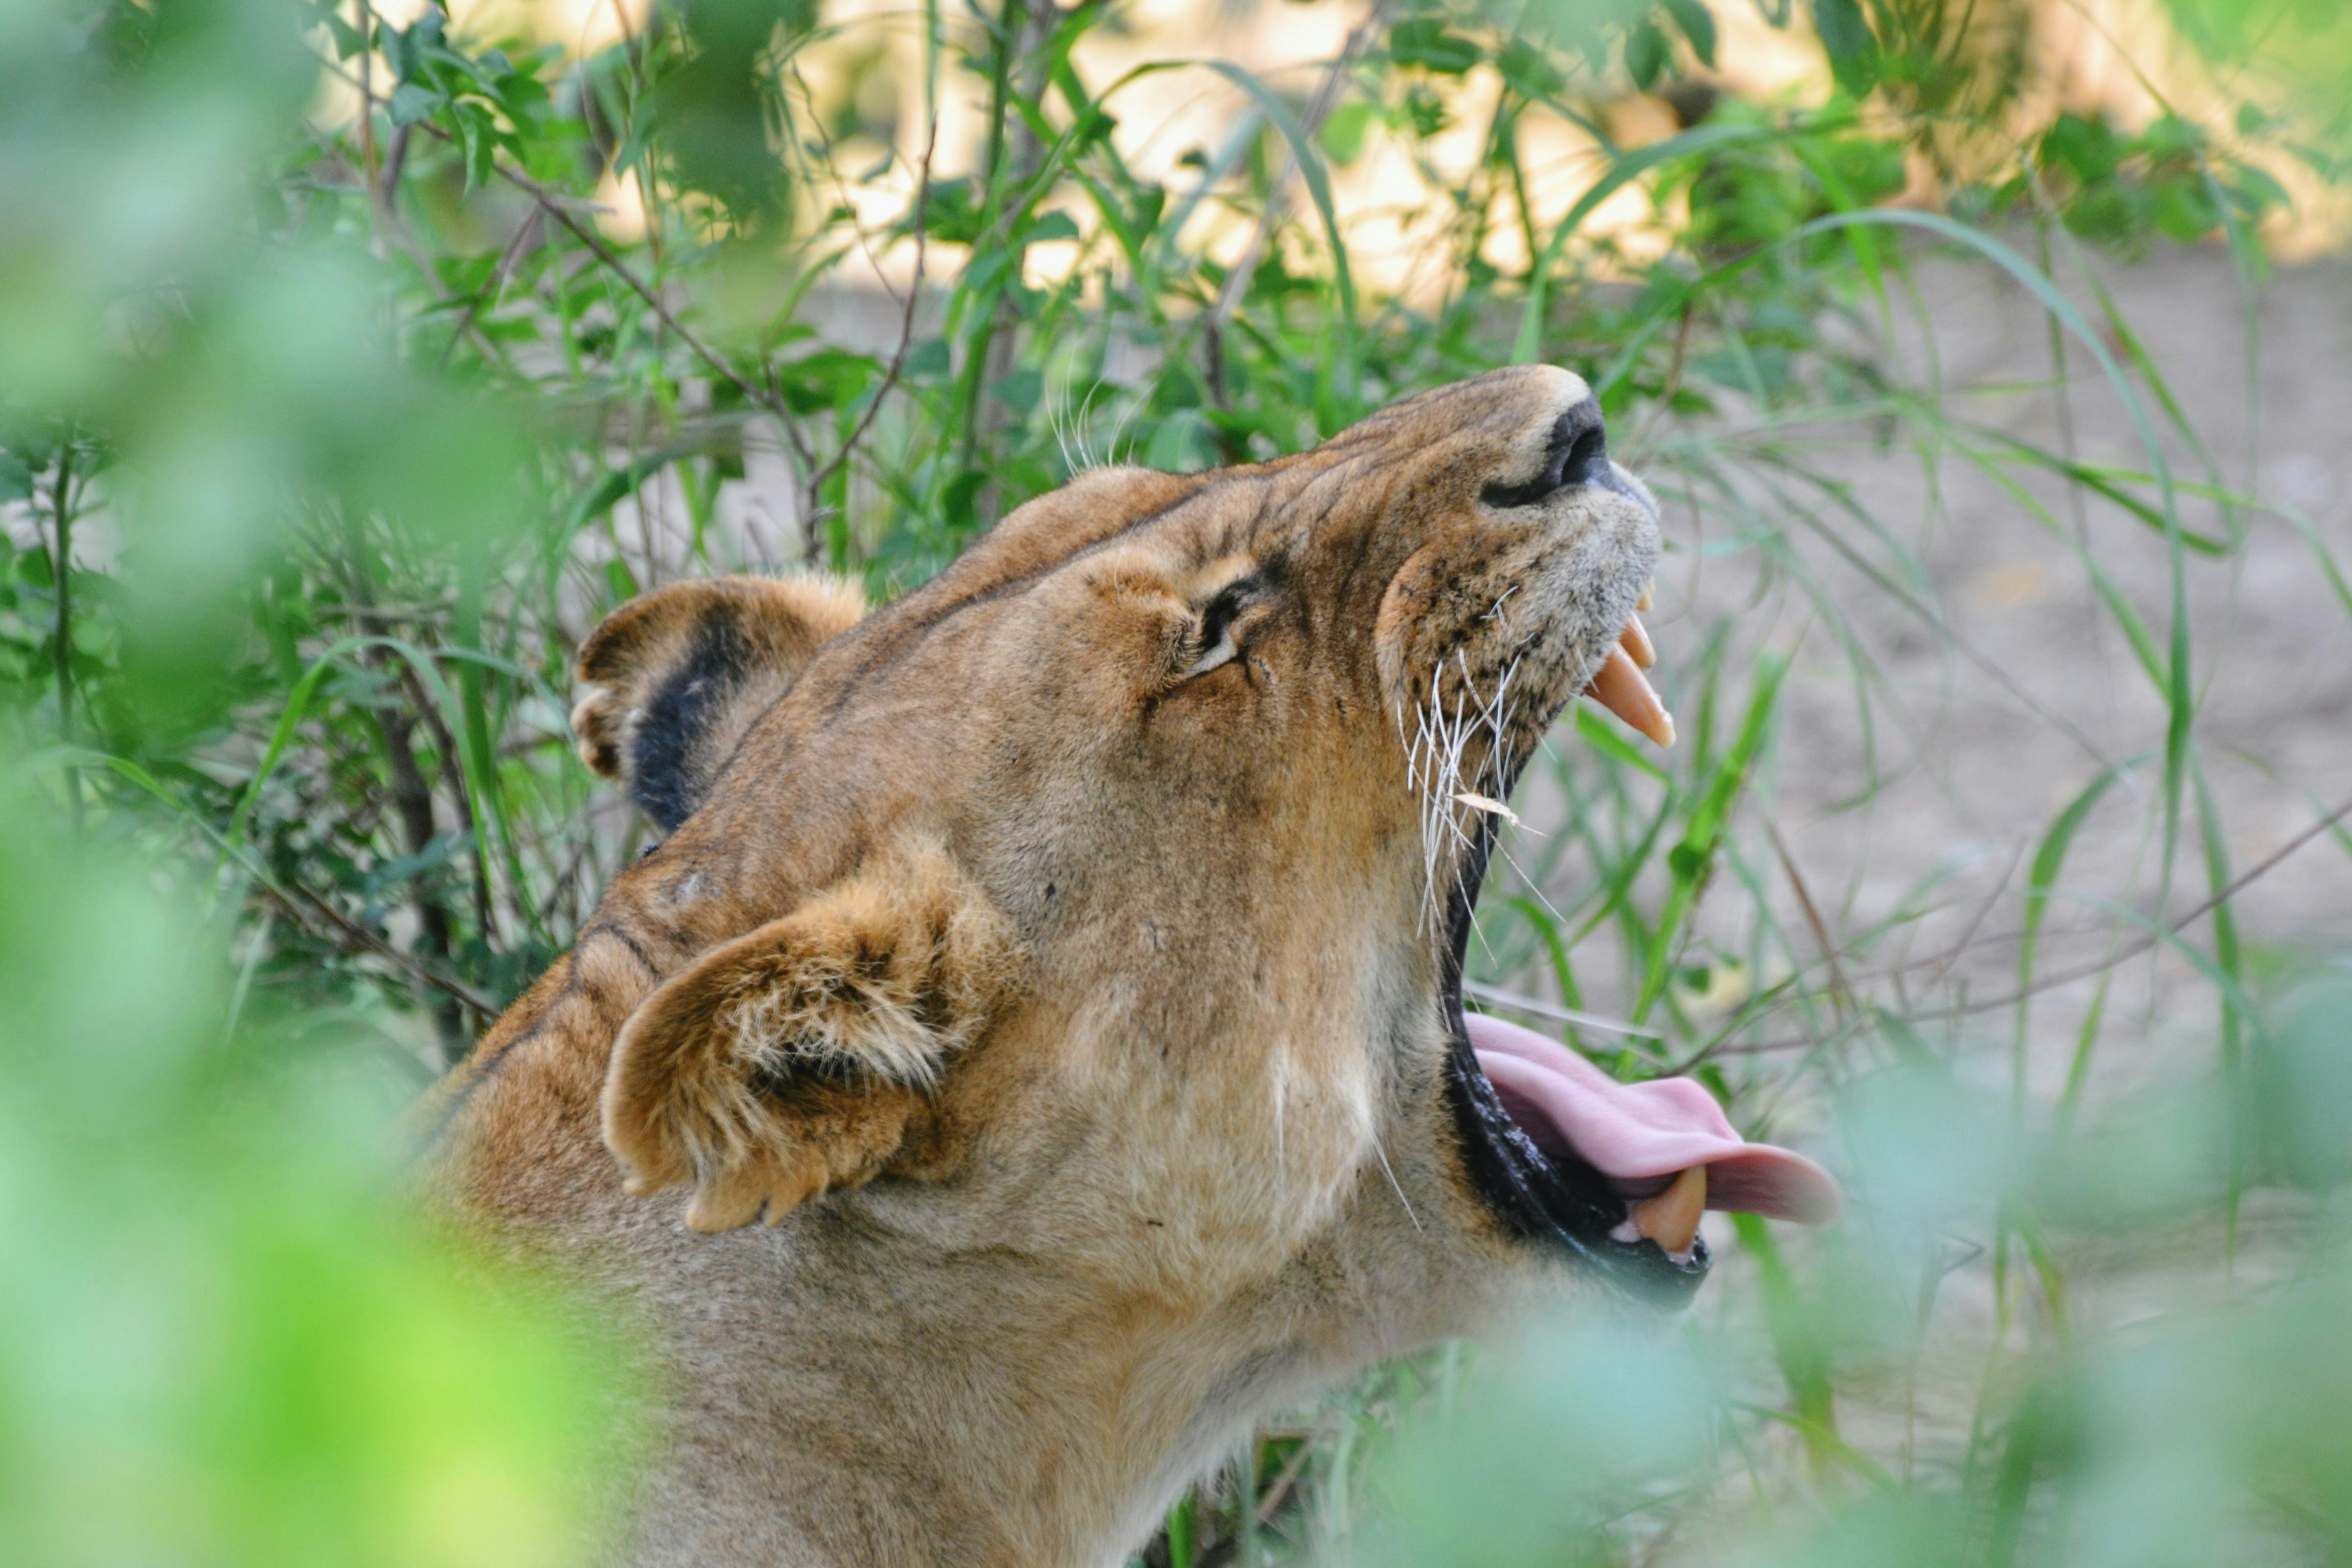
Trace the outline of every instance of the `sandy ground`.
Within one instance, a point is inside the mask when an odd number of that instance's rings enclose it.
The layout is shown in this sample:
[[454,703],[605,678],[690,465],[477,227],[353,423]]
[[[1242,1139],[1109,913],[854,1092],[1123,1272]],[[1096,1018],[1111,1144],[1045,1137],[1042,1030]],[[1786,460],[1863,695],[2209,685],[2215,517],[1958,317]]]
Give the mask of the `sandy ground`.
[[[1958,865],[1908,946],[1910,1005],[1926,1008],[2013,992],[2026,865],[2055,816],[2106,766],[2147,756],[2087,817],[2049,910],[2042,974],[2093,963],[2158,914],[2165,709],[2073,553],[2075,514],[2054,485],[2029,479],[2057,531],[1969,464],[1948,456],[1930,471],[1911,447],[1850,440],[1822,457],[1895,535],[1912,545],[1943,630],[1931,629],[1814,538],[1797,544],[1885,678],[1877,713],[1880,785],[1865,807],[1840,805],[1870,787],[1851,673],[1833,639],[1814,628],[1791,672],[1782,741],[1750,814],[1769,812],[1840,947],[1857,940],[1940,866]],[[2253,391],[2239,292],[2227,256],[2200,249],[2102,274],[2208,451],[2164,440],[2176,477],[2202,484],[2211,473],[2303,518],[2338,559],[2352,562],[2352,267],[2339,261],[2277,273],[2255,311]],[[2302,532],[2278,516],[2247,515],[2243,547],[2221,560],[2190,554],[2186,575],[2200,747],[2233,876],[2255,867],[2352,797],[2352,618]],[[1994,1329],[1987,1205],[1923,1231],[1864,1212],[1862,1234],[1955,1262],[1921,1342],[1911,1409],[1895,1356],[1883,1376],[1841,1390],[1846,1434],[1890,1462],[1907,1450],[1932,1467],[1963,1449]],[[2291,1195],[2257,1192],[2246,1207],[2231,1286],[2210,1230],[2061,1235],[2077,1324],[2102,1339],[2214,1300],[2276,1270],[2294,1247],[2301,1205]],[[2063,441],[2059,402],[2047,387],[2051,362],[2045,316],[2021,288],[1986,268],[1934,263],[1922,275],[1953,413],[2050,449]],[[2180,953],[2162,950],[2117,968],[2085,1100],[2089,1117],[2213,1073],[2219,1057],[2216,994]],[[2352,948],[2352,839],[2321,836],[2279,863],[2235,900],[2252,967]],[[1693,551],[1707,522],[1685,512],[1672,521],[1679,549],[1661,583],[1677,596],[1653,632],[1669,664],[1677,637],[1745,605],[1754,571]],[[2168,631],[2168,558],[2161,534],[2110,505],[2093,503],[2080,524],[2092,551],[2162,642]],[[2068,398],[2082,461],[2126,469],[2149,467],[2129,411],[2077,345]],[[2032,1121],[2045,1118],[2063,1084],[2095,986],[2088,979],[2038,996],[2028,1040]],[[1979,1086],[2006,1099],[2014,1015],[2001,1007],[1926,1031]],[[2195,819],[2183,826],[2167,924],[2208,897]],[[1715,1307],[1728,1331],[1756,1333],[1747,1268],[1733,1262]],[[1792,1115],[1791,1131],[1836,1164],[1851,1161],[1817,1103]],[[1884,947],[1846,963],[1883,1003],[1898,1000],[1885,976],[1904,950]],[[1703,908],[1701,930],[1736,943],[1748,917],[1737,892]],[[2224,535],[2231,525],[2211,501],[2183,498],[2186,526]],[[1787,877],[1773,866],[1777,918],[1802,930]],[[2212,952],[2210,920],[2183,925],[2188,944]]]
[[[1961,863],[1936,898],[1949,906],[1909,946],[1916,961],[1969,938],[1940,990],[1983,998],[2011,988],[2026,860],[2060,810],[2106,767],[2145,756],[2084,823],[2049,912],[2045,974],[2099,957],[2120,917],[2089,900],[2156,914],[2166,709],[2077,560],[2074,505],[2030,468],[2010,469],[2052,512],[2048,524],[1968,460],[1855,443],[1823,458],[1894,536],[1910,544],[1926,578],[1910,591],[1944,620],[1940,633],[1813,538],[1797,542],[1885,678],[1877,717],[1879,789],[1864,809],[1835,809],[1871,786],[1851,672],[1834,639],[1816,626],[1794,670],[1769,809],[1839,942],[1887,914],[1940,864]],[[2352,270],[2340,262],[2278,273],[2259,300],[2250,405],[2246,323],[2228,257],[2199,249],[2105,272],[2107,287],[2208,451],[2163,432],[2168,460],[2182,483],[2223,482],[2300,514],[2340,560],[2352,561]],[[2189,553],[2186,576],[2199,744],[2234,875],[2254,867],[2352,794],[2352,617],[2299,530],[2274,515],[2245,513],[2243,547],[2221,559]],[[2046,316],[2020,285],[1987,268],[1932,263],[1921,277],[1952,414],[2051,450],[2063,444],[2060,402],[2046,387],[2052,363]],[[2352,855],[2323,837],[2262,877],[2237,901],[2249,947],[2304,951],[2352,945]],[[2168,555],[2160,531],[2096,500],[2081,516],[2082,538],[2162,645],[2168,632]],[[2066,396],[2083,463],[2146,471],[2150,465],[2132,414],[2078,342]],[[2212,1032],[2211,1003],[2178,955],[2132,966],[2142,1033]],[[1697,619],[1738,607],[1753,574],[1695,568],[1701,521],[1684,515],[1674,531],[1684,548],[1669,578]],[[2184,825],[2167,920],[2176,920],[2208,896],[2194,822]],[[2042,997],[2043,1031],[2070,1042],[2087,983]],[[2184,526],[2220,537],[2231,524],[2215,503],[2183,495]],[[2053,1090],[2064,1051],[2037,1053],[2036,1088]],[[1855,526],[1823,514],[1856,551],[1888,561]],[[1913,973],[1915,1003],[1938,990],[1932,967]],[[1908,331],[1906,353],[1916,374],[1924,338]],[[2160,426],[2161,406],[2142,384],[2139,404]],[[2210,952],[2210,921],[2185,933]],[[2074,290],[2088,321],[2099,320],[2087,289]],[[1671,658],[1672,620],[1654,629]],[[1856,973],[1883,972],[1891,952]]]

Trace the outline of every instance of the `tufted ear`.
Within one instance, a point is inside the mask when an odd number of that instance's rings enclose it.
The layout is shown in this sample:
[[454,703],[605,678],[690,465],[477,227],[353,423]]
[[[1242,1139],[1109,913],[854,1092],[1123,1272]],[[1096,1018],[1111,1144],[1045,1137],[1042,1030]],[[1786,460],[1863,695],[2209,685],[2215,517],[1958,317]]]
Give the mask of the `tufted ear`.
[[829,578],[762,579],[738,577],[677,583],[628,601],[596,627],[578,652],[577,678],[588,689],[571,715],[582,756],[597,773],[622,782],[634,801],[666,830],[674,829],[697,808],[752,722],[787,690],[824,642],[856,623],[865,609],[856,586]]
[[642,1194],[690,1179],[698,1188],[687,1221],[697,1231],[730,1230],[766,1214],[772,1224],[813,1194],[868,1181],[898,1152],[950,1058],[979,1034],[993,1010],[1017,988],[1021,957],[1008,921],[936,847],[901,848],[790,914],[715,950],[655,991],[622,1028],[602,1095],[604,1139],[630,1173],[628,1191]]

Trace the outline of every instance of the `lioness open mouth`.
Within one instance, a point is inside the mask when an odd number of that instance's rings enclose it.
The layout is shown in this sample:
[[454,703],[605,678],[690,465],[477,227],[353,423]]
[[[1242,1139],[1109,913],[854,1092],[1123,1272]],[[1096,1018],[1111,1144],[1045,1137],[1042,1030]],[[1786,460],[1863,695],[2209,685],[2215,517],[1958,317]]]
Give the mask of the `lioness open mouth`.
[[[1516,1235],[1594,1263],[1605,1277],[1636,1294],[1674,1305],[1687,1300],[1708,1271],[1711,1256],[1698,1230],[1704,1210],[1715,1207],[1822,1226],[1834,1220],[1843,1205],[1837,1184],[1822,1167],[1791,1151],[1742,1141],[1708,1089],[1687,1077],[1621,1084],[1570,1048],[1499,1018],[1465,1014],[1462,984],[1472,918],[1497,826],[1491,815],[1481,815],[1447,910],[1443,998],[1450,1037],[1447,1089],[1474,1180],[1495,1212]],[[1663,748],[1674,742],[1674,722],[1643,674],[1656,659],[1638,616],[1630,619],[1584,693]]]

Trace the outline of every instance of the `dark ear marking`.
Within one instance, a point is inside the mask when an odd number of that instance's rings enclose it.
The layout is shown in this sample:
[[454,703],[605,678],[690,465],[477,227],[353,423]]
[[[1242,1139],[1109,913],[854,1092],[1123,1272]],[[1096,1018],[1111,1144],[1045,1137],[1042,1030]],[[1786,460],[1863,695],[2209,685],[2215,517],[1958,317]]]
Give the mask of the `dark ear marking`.
[[582,646],[576,668],[586,690],[571,716],[581,754],[593,771],[622,783],[634,801],[665,830],[673,830],[698,808],[751,724],[790,688],[822,644],[856,622],[864,609],[856,588],[828,578],[730,578],[676,584],[630,601],[602,623]]
[[636,802],[663,829],[673,830],[690,815],[698,802],[696,742],[709,731],[717,714],[738,692],[751,671],[752,649],[733,615],[713,608],[696,623],[684,660],[662,681],[635,728],[628,773]]

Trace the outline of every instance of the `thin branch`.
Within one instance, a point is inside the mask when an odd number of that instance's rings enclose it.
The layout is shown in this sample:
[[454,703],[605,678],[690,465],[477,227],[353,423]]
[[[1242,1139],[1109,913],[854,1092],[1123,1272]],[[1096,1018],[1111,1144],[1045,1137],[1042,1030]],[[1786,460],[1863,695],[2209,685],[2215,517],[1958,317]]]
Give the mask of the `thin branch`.
[[[2352,816],[2352,799],[2348,799],[2217,892],[2156,931],[2147,932],[2095,962],[2046,976],[2003,995],[1905,1016],[1912,1023],[1948,1022],[1983,1013],[2007,1010],[2037,994],[2098,976],[2155,948],[2159,942],[2178,935],[2269,873],[2299,850]],[[1720,1040],[1706,1046],[1677,1068],[1684,1071],[1712,1056],[1764,1054],[1815,1045],[1814,1037],[1806,1036],[1738,1044]]]
[[2005,997],[1913,1016],[1920,1021],[1940,1021],[1974,1013],[2006,1008],[2040,993],[2097,975],[2158,945],[2167,936],[2177,935],[2220,907],[2352,814],[2352,799],[2348,799],[2222,889],[2164,927],[2161,932],[2147,933],[2106,959],[2048,976]]
[[483,308],[503,298],[507,287],[522,258],[543,244],[545,234],[545,212],[536,209],[518,228],[502,251],[489,279],[470,298],[456,329],[445,342],[440,362],[446,365],[458,338],[472,334]]
[[[648,307],[667,331],[673,331],[687,347],[712,371],[782,420],[791,419],[789,407],[773,389],[746,377],[684,325],[653,289],[634,272],[589,227],[579,223],[560,197],[525,174],[503,163],[493,163],[494,173],[530,195],[541,208],[573,235],[607,269],[622,279]],[[446,141],[450,134],[428,121],[417,121]]]
[[1609,1034],[1664,1043],[1667,1037],[1657,1031],[1633,1023],[1536,999],[1483,983],[1465,981],[1463,992],[1486,1008],[1513,1012]]
[[[1221,358],[1221,337],[1286,209],[1289,188],[1300,169],[1297,149],[1288,151],[1269,192],[1258,223],[1240,259],[1228,273],[1205,322],[1212,355]],[[1370,11],[1349,36],[1327,69],[1313,99],[1299,121],[1305,137],[1314,138],[1337,103],[1349,70],[1385,19],[1390,0],[1374,0]]]
[[[71,590],[74,469],[73,433],[68,429],[59,444],[56,475],[52,492],[55,554],[52,569],[55,600],[53,658],[58,708],[58,731],[61,743],[73,745],[73,710],[75,697],[72,665],[73,634]],[[79,770],[68,765],[63,774],[74,827],[78,834],[83,826],[83,810]]]
[[[650,285],[637,276],[592,229],[577,221],[565,199],[507,163],[494,160],[492,172],[531,197],[541,209],[568,230],[595,258],[641,299],[666,330],[673,332],[711,371],[788,424],[790,420],[789,407],[773,389],[748,378],[683,324]],[[454,134],[428,119],[412,122],[445,142],[455,142]],[[358,88],[360,80],[336,62],[321,58],[321,65]],[[384,100],[366,95],[363,88],[362,119],[371,107],[383,107]]]
[[917,312],[927,261],[927,217],[939,121],[936,111],[929,120],[926,144],[919,163],[918,192],[911,219],[916,247],[913,274],[903,306],[900,340],[884,377],[856,426],[842,442],[835,456],[812,475],[805,487],[806,501],[803,518],[804,562],[811,566],[817,564],[822,489],[847,462],[877,417],[882,404],[898,383],[914,341]]

